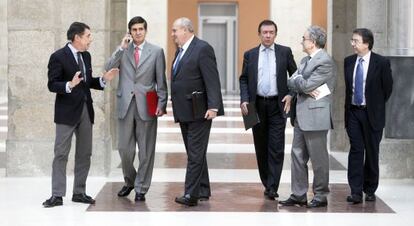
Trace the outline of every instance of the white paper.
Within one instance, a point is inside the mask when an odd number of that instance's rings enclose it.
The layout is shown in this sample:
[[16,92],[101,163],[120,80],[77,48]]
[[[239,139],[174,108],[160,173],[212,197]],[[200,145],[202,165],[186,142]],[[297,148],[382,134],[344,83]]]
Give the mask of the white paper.
[[318,100],[330,94],[331,94],[330,90],[326,83],[324,83],[324,84],[320,86],[316,89],[319,93],[318,96],[315,97],[316,100]]

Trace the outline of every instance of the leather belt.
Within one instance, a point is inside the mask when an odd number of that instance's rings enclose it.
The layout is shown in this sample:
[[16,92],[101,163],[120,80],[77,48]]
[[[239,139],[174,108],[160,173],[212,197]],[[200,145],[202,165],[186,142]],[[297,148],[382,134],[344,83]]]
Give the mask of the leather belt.
[[256,98],[266,100],[277,100],[278,96],[264,96],[256,95]]
[[351,105],[351,109],[355,109],[364,110],[366,109],[366,105]]

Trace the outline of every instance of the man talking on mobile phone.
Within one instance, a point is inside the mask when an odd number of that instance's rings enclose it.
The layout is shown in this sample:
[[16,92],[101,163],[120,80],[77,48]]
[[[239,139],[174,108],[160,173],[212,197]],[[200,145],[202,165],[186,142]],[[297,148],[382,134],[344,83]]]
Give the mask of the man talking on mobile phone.
[[[121,159],[123,173],[125,184],[118,193],[119,197],[128,196],[135,187],[136,194],[135,201],[145,201],[145,195],[150,187],[152,176],[154,162],[155,148],[157,129],[157,118],[166,113],[167,97],[167,88],[165,72],[165,59],[163,49],[146,41],[145,39],[147,32],[147,23],[144,18],[138,16],[132,18],[128,24],[129,33],[122,40],[120,45],[114,52],[110,58],[106,66],[107,69],[116,67],[120,69],[120,73],[117,94],[119,135],[118,148]],[[138,171],[133,166],[136,151],[136,145],[138,145],[139,164]],[[153,104],[155,108],[153,113],[150,108]],[[149,98],[150,93],[154,98]]]

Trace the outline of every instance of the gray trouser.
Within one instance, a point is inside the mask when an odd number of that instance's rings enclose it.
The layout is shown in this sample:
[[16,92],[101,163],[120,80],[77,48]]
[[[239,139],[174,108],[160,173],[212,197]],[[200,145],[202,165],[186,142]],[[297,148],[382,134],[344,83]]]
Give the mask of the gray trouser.
[[326,201],[329,190],[329,157],[327,149],[327,130],[323,131],[304,131],[299,128],[296,121],[294,129],[294,136],[292,144],[292,149],[291,158],[292,156],[291,169],[292,193],[296,199],[301,199],[297,201],[302,201],[306,199],[306,195],[309,186],[308,181],[308,169],[307,164],[310,158],[311,161],[314,175],[313,182],[313,187],[314,199],[320,201]]
[[[145,194],[148,190],[151,184],[154,162],[156,137],[157,133],[157,119],[155,118],[149,121],[143,121],[139,116],[134,97],[130,104],[126,115],[123,119],[119,119],[119,139],[118,148],[121,159],[125,185],[131,187],[135,187],[135,192]],[[138,144],[138,155],[139,161],[138,172],[133,165],[136,151],[136,144]]]
[[90,161],[92,150],[92,126],[86,104],[85,104],[79,121],[76,125],[72,126],[61,124],[56,124],[56,136],[54,150],[54,157],[52,169],[52,195],[57,196],[66,196],[66,168],[73,134],[75,133],[76,139],[75,165],[74,170],[74,177],[73,194],[78,194],[85,193],[86,181],[90,166]]

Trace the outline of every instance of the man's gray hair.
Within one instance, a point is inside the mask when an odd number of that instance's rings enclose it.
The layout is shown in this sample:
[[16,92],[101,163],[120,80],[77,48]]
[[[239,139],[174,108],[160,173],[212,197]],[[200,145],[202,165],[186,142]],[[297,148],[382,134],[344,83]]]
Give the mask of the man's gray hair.
[[313,41],[314,41],[316,46],[319,48],[323,49],[325,46],[327,39],[327,35],[325,30],[321,27],[314,25],[309,27],[308,26],[307,30],[309,34],[309,38]]
[[181,17],[176,20],[176,23],[180,26],[186,28],[189,32],[194,33],[194,30],[193,25],[190,19],[185,17]]

